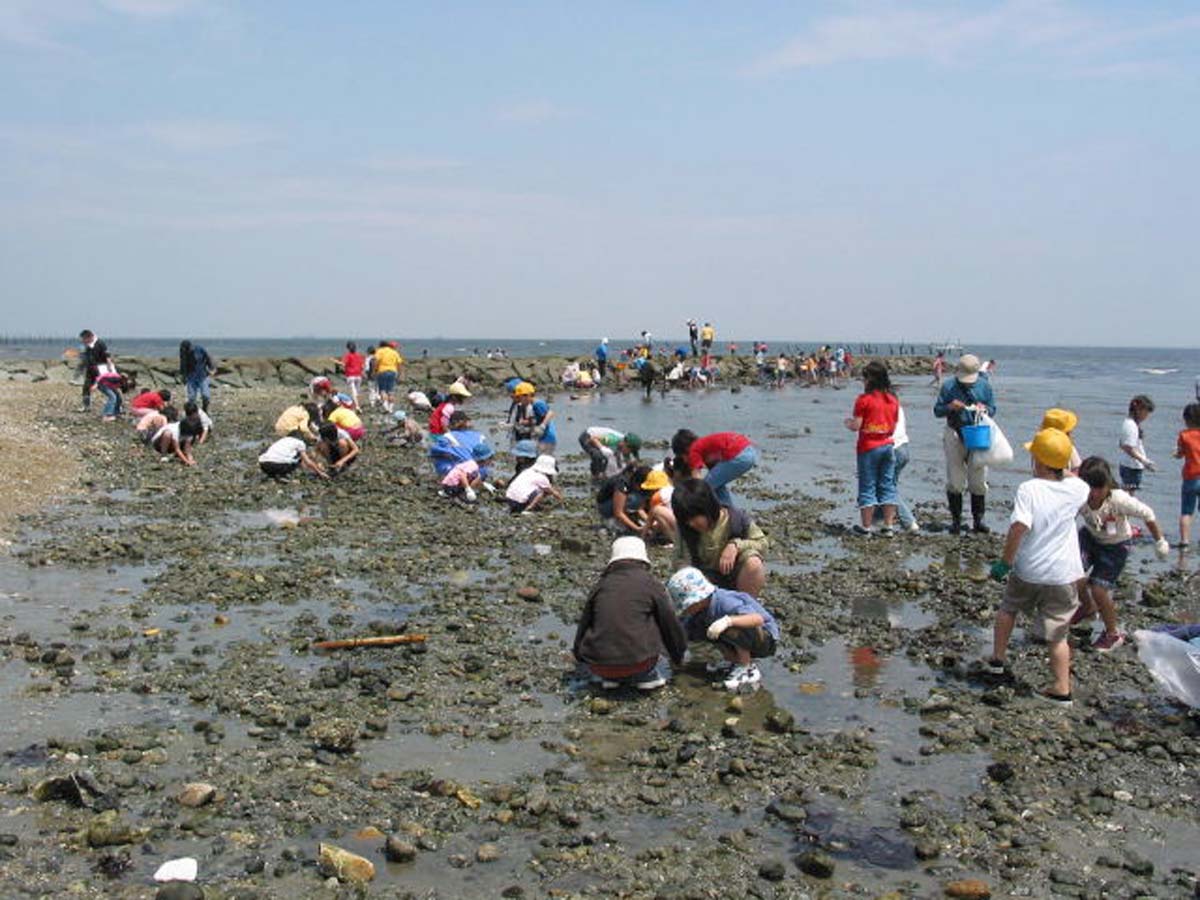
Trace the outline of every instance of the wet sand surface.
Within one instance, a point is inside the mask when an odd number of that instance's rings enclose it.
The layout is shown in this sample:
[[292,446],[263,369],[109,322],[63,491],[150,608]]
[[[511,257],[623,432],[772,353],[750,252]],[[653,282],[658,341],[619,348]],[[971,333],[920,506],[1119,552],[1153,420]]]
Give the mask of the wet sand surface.
[[[74,412],[78,397],[60,386],[21,386],[80,470],[54,468],[56,502],[16,522],[0,566],[0,692],[7,715],[0,751],[0,895],[153,898],[152,872],[171,856],[196,856],[205,897],[562,897],[874,897],[971,896],[1192,897],[1200,842],[1198,717],[1162,697],[1132,650],[1076,653],[1077,705],[1070,712],[1043,706],[1031,693],[1045,682],[1044,650],[1019,632],[1012,655],[1014,680],[991,680],[978,670],[1001,589],[985,577],[1000,538],[925,534],[866,540],[848,534],[854,462],[849,437],[837,431],[852,393],[801,389],[675,394],[645,404],[635,392],[556,400],[567,506],[514,518],[497,501],[466,507],[439,500],[424,453],[370,437],[361,463],[335,482],[263,480],[254,462],[277,413],[296,393],[282,386],[222,392],[213,409],[218,428],[190,471],[141,449],[127,423],[107,425]],[[773,538],[766,600],[785,632],[759,691],[735,698],[705,682],[703,646],[670,686],[650,696],[598,693],[577,675],[570,653],[576,615],[608,555],[574,437],[591,423],[638,429],[659,456],[675,427],[743,429],[761,443],[765,463],[734,490]],[[1149,545],[1136,547],[1117,597],[1126,627],[1197,618],[1198,596],[1191,560],[1155,563]],[[939,522],[940,469],[924,447],[904,477],[923,523]],[[369,886],[328,884],[316,861],[322,841],[362,856],[376,866]],[[424,644],[320,653],[313,640],[405,632],[427,634]],[[501,420],[507,401],[480,396],[470,405],[481,427]],[[998,474],[990,519],[998,527],[1018,472]],[[199,807],[179,802],[185,783],[216,788]],[[669,575],[669,550],[653,550],[655,572]],[[934,428],[916,425],[915,448]]]

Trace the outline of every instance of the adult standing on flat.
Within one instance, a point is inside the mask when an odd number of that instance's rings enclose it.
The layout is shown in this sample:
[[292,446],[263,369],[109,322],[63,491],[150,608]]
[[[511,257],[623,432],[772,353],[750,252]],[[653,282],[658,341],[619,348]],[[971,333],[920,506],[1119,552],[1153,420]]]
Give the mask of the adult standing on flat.
[[81,411],[89,411],[90,407],[92,390],[96,383],[99,372],[99,365],[108,359],[108,352],[105,342],[101,341],[91,330],[85,329],[80,332],[79,336],[82,346],[80,357],[80,367],[83,373],[82,400]]
[[996,408],[989,378],[980,376],[981,361],[974,354],[963,354],[958,361],[954,375],[944,381],[934,406],[934,416],[947,420],[943,440],[947,477],[947,497],[951,518],[951,534],[960,534],[962,530],[963,491],[969,488],[974,532],[989,534],[990,530],[984,522],[987,466],[977,462],[962,440],[961,428],[973,424],[977,411],[995,416]]
[[199,399],[203,410],[207,412],[211,398],[210,377],[217,369],[205,348],[188,340],[183,340],[179,347],[180,375],[186,386],[187,401],[195,403]]
[[605,378],[607,371],[608,357],[609,353],[608,346],[609,340],[606,336],[595,349],[594,354],[601,381]]
[[689,340],[692,359],[698,358],[698,351],[699,329],[696,319],[687,319],[687,324],[689,332]]

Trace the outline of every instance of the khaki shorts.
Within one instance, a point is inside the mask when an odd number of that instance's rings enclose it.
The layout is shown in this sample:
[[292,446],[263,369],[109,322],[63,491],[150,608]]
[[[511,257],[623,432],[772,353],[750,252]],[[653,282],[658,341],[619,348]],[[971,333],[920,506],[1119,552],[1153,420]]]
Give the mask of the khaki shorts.
[[1024,613],[1037,619],[1041,632],[1047,642],[1054,643],[1066,639],[1069,629],[1069,623],[1078,605],[1078,596],[1075,583],[1064,585],[1042,585],[1025,582],[1013,574],[1009,574],[1000,610],[1011,614]]

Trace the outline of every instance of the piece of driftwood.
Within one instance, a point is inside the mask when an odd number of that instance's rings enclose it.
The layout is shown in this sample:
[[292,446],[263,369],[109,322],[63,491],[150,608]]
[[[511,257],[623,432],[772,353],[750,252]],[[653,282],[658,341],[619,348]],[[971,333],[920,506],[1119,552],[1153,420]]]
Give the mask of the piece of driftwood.
[[402,634],[371,637],[320,641],[314,642],[312,646],[317,649],[330,650],[362,647],[383,646],[425,642],[427,636],[423,634]]

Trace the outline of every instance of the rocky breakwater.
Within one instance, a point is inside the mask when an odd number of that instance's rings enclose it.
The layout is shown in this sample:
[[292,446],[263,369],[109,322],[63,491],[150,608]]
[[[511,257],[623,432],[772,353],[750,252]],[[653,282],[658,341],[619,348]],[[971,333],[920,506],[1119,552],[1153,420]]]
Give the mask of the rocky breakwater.
[[[486,390],[499,390],[507,379],[518,377],[541,386],[557,385],[564,367],[576,359],[560,356],[490,359],[478,357],[448,357],[410,360],[405,367],[404,384],[444,385],[463,375]],[[340,373],[335,358],[331,357],[235,357],[219,360],[213,383],[216,387],[249,388],[282,386],[302,387],[319,374],[336,378]],[[0,381],[27,382],[78,383],[82,380],[76,360],[63,358],[47,360],[0,360]],[[123,373],[134,378],[139,388],[169,387],[181,383],[175,358],[118,357],[118,366]],[[759,372],[751,356],[725,356],[720,359],[722,378],[726,384],[749,384],[758,382]],[[877,357],[886,363],[894,375],[925,375],[932,370],[932,358],[923,356],[861,357],[859,365]]]

